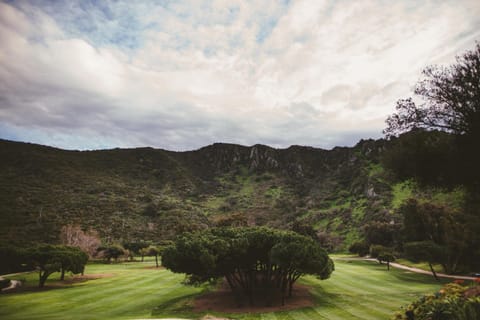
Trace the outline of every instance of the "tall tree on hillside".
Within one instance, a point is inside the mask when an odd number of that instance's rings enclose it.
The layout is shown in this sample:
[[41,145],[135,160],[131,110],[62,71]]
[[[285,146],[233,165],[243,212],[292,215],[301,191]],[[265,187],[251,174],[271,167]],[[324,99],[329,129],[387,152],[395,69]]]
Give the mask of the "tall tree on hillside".
[[398,100],[396,108],[397,112],[387,118],[387,127],[383,132],[389,136],[395,136],[415,128],[434,129],[462,135],[480,135],[480,43],[477,43],[475,48],[457,57],[456,63],[449,67],[433,66],[427,67],[423,72],[425,78],[417,83],[413,93],[423,99],[423,103],[418,105],[410,98]]
[[427,67],[423,72],[424,78],[417,83],[414,93],[422,102],[418,104],[411,98],[398,100],[396,107],[397,112],[387,118],[387,128],[383,131],[389,137],[396,136],[415,129],[434,130],[443,131],[454,134],[457,139],[456,144],[459,154],[457,168],[462,177],[462,181],[470,185],[480,187],[480,151],[478,147],[478,142],[480,138],[480,43],[477,43],[474,49],[466,52],[456,58],[456,63],[448,67],[434,66]]

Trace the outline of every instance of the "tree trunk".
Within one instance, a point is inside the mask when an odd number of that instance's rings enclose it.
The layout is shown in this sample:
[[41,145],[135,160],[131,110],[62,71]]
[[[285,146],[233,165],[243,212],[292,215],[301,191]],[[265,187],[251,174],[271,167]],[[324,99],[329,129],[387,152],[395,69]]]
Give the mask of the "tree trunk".
[[287,286],[285,281],[283,285],[282,283],[281,294],[281,305],[284,306],[285,304],[286,292]]
[[387,264],[387,269],[389,272],[390,268],[390,262],[388,259]]
[[51,273],[49,273],[46,271],[40,271],[39,274],[39,287],[42,288],[43,288],[46,281],[48,277]]
[[61,275],[60,280],[63,281],[64,281],[65,271],[66,270],[62,267],[61,271]]
[[429,265],[430,269],[431,270],[434,277],[438,282],[439,280],[439,279],[431,263],[429,261]]
[[159,267],[158,260],[158,255],[155,255],[155,260],[157,269]]
[[141,262],[144,262],[144,255],[142,253],[141,258]]

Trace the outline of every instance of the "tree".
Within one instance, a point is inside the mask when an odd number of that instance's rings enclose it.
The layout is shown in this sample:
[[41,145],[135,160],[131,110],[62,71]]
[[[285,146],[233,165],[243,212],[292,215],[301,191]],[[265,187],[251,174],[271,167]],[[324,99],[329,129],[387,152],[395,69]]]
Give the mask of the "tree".
[[26,259],[35,267],[39,270],[39,287],[43,287],[49,276],[53,273],[62,271],[62,269],[70,271],[73,273],[82,273],[85,265],[87,261],[86,256],[81,250],[64,246],[42,245],[37,246],[26,249],[25,254]]
[[459,151],[458,159],[461,163],[459,167],[463,182],[468,185],[480,187],[480,171],[478,165],[480,161],[480,152],[477,146],[480,136],[480,43],[477,43],[474,49],[466,52],[456,58],[456,63],[448,67],[430,66],[423,70],[424,79],[420,80],[415,87],[414,94],[420,97],[423,102],[417,105],[412,98],[397,100],[396,112],[386,119],[387,127],[383,132],[389,137],[396,136],[414,129],[435,130],[442,131],[454,134]]
[[353,243],[352,243],[349,248],[349,252],[356,254],[357,254],[362,257],[368,254],[369,252],[369,245],[364,241],[357,241]]
[[70,272],[74,274],[82,273],[83,274],[85,266],[89,258],[88,254],[83,251],[78,247],[62,246],[58,246],[58,251],[59,259],[61,266],[60,268],[61,274],[60,280],[64,280],[65,273]]
[[390,263],[395,261],[397,259],[391,251],[383,251],[378,254],[377,259],[380,263],[385,262],[387,263],[387,270],[390,270]]
[[455,273],[464,268],[468,269],[471,261],[478,260],[477,233],[475,220],[470,221],[469,216],[457,210],[427,202],[422,203],[414,199],[408,199],[398,210],[402,214],[404,227],[402,232],[405,243],[414,242],[425,242],[422,247],[418,243],[416,248],[411,248],[421,252],[425,252],[431,250],[434,254],[434,261],[430,258],[433,262],[439,262],[446,273]]
[[135,254],[138,255],[140,254],[142,258],[142,262],[143,262],[143,258],[142,249],[146,248],[150,245],[148,244],[150,243],[142,241],[138,241],[136,242],[125,242],[122,244],[124,248],[130,252],[130,258],[133,259],[133,255]]
[[101,252],[105,260],[109,263],[110,263],[112,258],[116,261],[117,261],[119,257],[125,254],[124,248],[118,245],[110,245],[112,246],[103,247],[99,247],[97,250]]
[[435,263],[441,263],[443,260],[444,253],[443,255],[444,247],[440,246],[432,241],[418,241],[414,242],[408,242],[403,245],[404,252],[407,258],[411,259],[413,261],[424,261],[428,262],[432,274],[436,280],[439,280],[435,271],[432,264]]
[[424,79],[418,82],[414,91],[415,95],[420,96],[424,102],[418,106],[411,98],[398,100],[396,108],[398,112],[387,118],[387,127],[383,132],[389,136],[394,136],[415,128],[434,129],[454,133],[460,135],[473,135],[477,136],[480,132],[480,43],[477,43],[474,49],[456,58],[456,64],[449,67],[431,66],[423,70]]
[[97,232],[93,230],[83,231],[79,225],[66,225],[61,228],[60,237],[62,244],[69,246],[75,247],[79,248],[85,252],[91,257],[92,257],[97,253],[97,249],[101,244],[100,238]]
[[400,180],[412,178],[423,184],[450,186],[463,182],[463,177],[459,175],[458,165],[461,161],[458,158],[458,147],[455,142],[455,138],[453,135],[439,131],[427,131],[422,129],[418,129],[402,134],[397,138],[392,138],[386,150],[382,153],[381,160],[384,167],[391,170]]
[[372,244],[377,244],[387,246],[392,246],[394,243],[394,236],[398,231],[399,226],[395,224],[387,222],[373,221],[366,224],[363,228],[365,235],[367,243]]
[[150,246],[141,249],[140,252],[142,256],[142,262],[144,256],[154,256],[155,258],[156,265],[157,269],[159,267],[158,256],[161,252],[161,248],[154,246],[150,245]]
[[212,229],[202,232],[186,234],[178,238],[173,245],[166,247],[162,256],[162,261],[164,266],[174,272],[187,274],[189,280],[195,283],[208,281],[224,277],[239,302],[243,296],[247,298],[250,305],[254,304],[254,292],[261,292],[266,299],[266,305],[271,304],[274,293],[280,293],[282,305],[287,295],[291,295],[293,285],[300,276],[306,274],[315,275],[321,279],[325,279],[329,277],[334,268],[333,262],[325,251],[312,239],[292,232],[256,227],[248,228],[222,228]]

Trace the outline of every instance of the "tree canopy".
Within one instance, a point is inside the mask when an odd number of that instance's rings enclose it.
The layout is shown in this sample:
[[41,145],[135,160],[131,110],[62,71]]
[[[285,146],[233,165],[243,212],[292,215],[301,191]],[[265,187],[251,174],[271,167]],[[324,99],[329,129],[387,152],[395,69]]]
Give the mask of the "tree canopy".
[[254,304],[254,292],[261,290],[267,297],[266,303],[271,304],[273,296],[280,293],[281,301],[283,305],[287,294],[291,295],[293,285],[300,276],[306,274],[315,275],[321,279],[327,279],[334,269],[333,263],[324,249],[320,248],[316,242],[310,238],[288,231],[282,231],[260,227],[249,227],[245,228],[220,228],[182,235],[170,246],[163,251],[162,260],[164,266],[174,272],[187,274],[188,278],[191,282],[203,282],[224,277],[240,302],[242,297],[247,297],[250,304]]
[[[456,63],[448,67],[436,66],[430,66],[424,69],[423,78],[417,84],[413,93],[420,98],[418,103],[412,98],[401,99],[397,101],[396,112],[386,119],[387,126],[384,132],[388,138],[401,135],[411,131],[441,131],[452,134],[455,139],[444,139],[440,135],[430,136],[425,140],[423,136],[415,135],[406,140],[422,147],[413,150],[415,158],[410,158],[410,163],[414,164],[413,172],[427,177],[429,181],[438,182],[435,178],[435,169],[447,169],[440,172],[441,180],[449,180],[472,187],[478,192],[480,188],[480,151],[478,147],[478,142],[480,138],[480,43],[477,43],[474,49],[466,52],[456,58]],[[393,163],[400,164],[399,168],[408,169],[410,167],[401,165],[401,160],[394,160]],[[391,159],[399,159],[399,152],[393,152]],[[406,156],[410,151],[404,148],[398,150]],[[442,138],[443,141],[431,143],[432,138]],[[420,167],[415,167],[418,162]],[[423,170],[429,173],[424,174]],[[429,167],[432,162],[433,166]]]
[[456,58],[456,63],[448,67],[430,66],[423,70],[424,79],[420,80],[415,87],[414,93],[422,99],[424,103],[418,104],[411,98],[398,100],[396,107],[397,112],[387,118],[387,128],[383,131],[389,136],[395,136],[415,128],[434,129],[459,134],[474,135],[478,136],[480,132],[480,43],[477,43],[474,49],[466,52]]
[[455,273],[464,270],[472,270],[478,266],[479,256],[478,246],[479,240],[476,218],[465,214],[457,210],[428,202],[420,202],[415,199],[408,199],[399,209],[404,221],[404,228],[402,232],[404,243],[404,248],[406,255],[415,260],[422,260],[431,263],[440,263],[446,273]]
[[40,245],[28,248],[24,252],[24,260],[34,267],[39,271],[39,287],[43,287],[48,277],[55,272],[62,272],[62,279],[64,273],[67,271],[75,274],[83,272],[84,267],[88,260],[88,255],[79,249],[78,248],[59,245]]

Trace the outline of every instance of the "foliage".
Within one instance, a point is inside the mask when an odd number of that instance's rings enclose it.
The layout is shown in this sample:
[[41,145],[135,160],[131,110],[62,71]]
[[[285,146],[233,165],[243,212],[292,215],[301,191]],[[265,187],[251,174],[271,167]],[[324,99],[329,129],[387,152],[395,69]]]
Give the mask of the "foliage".
[[390,270],[390,263],[395,261],[396,259],[396,258],[392,251],[382,251],[377,255],[377,259],[380,263],[385,262],[387,263],[387,270]]
[[177,239],[173,245],[165,248],[162,258],[164,266],[174,272],[187,274],[192,282],[203,282],[221,277],[225,277],[231,289],[239,299],[242,294],[248,298],[250,304],[254,304],[254,291],[263,290],[269,299],[266,303],[271,303],[271,295],[277,291],[281,293],[282,305],[287,293],[291,295],[293,285],[302,274],[313,274],[324,280],[329,277],[334,267],[325,250],[321,249],[313,239],[291,232],[275,230],[266,228],[251,228],[225,228],[213,229],[203,232],[183,235]]
[[395,235],[398,234],[399,229],[399,225],[394,223],[377,221],[373,221],[366,224],[363,228],[365,235],[365,239],[367,243],[372,244],[376,244],[386,246],[393,246],[395,242]]
[[375,258],[376,258],[384,252],[391,251],[391,249],[382,245],[370,245],[369,251],[370,255],[370,257]]
[[60,239],[61,243],[68,246],[77,247],[88,254],[91,259],[97,253],[97,248],[101,246],[101,241],[98,232],[91,229],[86,231],[82,230],[79,225],[64,225],[61,229]]
[[110,263],[113,258],[116,262],[117,261],[119,257],[125,254],[125,249],[118,245],[110,245],[112,246],[100,247],[99,246],[98,250],[106,261]]
[[461,134],[479,135],[480,129],[480,46],[478,42],[475,48],[457,57],[456,64],[448,67],[429,66],[423,72],[425,78],[417,83],[414,93],[423,99],[424,103],[417,106],[410,98],[397,101],[397,112],[387,118],[387,127],[384,132],[388,135],[394,135],[416,128],[434,129]]
[[61,272],[61,280],[64,280],[65,273],[68,272],[75,274],[84,273],[84,268],[89,258],[88,254],[84,252],[84,251],[77,247],[65,246],[57,246],[58,251],[57,254],[59,258],[61,266],[60,270]]
[[349,252],[356,254],[357,254],[360,256],[365,256],[369,253],[370,249],[368,244],[364,241],[357,241],[353,243],[352,243],[349,248]]
[[435,278],[437,278],[437,276],[433,266],[434,263],[441,263],[444,259],[444,248],[437,244],[432,241],[418,241],[414,242],[408,242],[403,244],[404,253],[406,257],[415,262],[419,262],[424,261],[428,262],[431,271]]
[[63,276],[64,272],[68,271],[74,273],[82,273],[88,258],[87,254],[75,247],[46,245],[39,245],[34,247],[30,247],[25,250],[23,258],[31,265],[38,269],[39,273],[39,287],[43,287],[47,279],[52,273],[61,271]]
[[428,202],[421,203],[414,199],[409,199],[398,209],[404,219],[402,232],[405,242],[416,242],[415,245],[407,245],[407,250],[410,250],[409,254],[418,259],[424,253],[430,250],[430,254],[422,256],[429,262],[437,262],[441,264],[446,273],[455,273],[462,269],[472,269],[471,262],[479,259],[477,247],[478,240],[476,224],[468,219],[468,215],[466,215],[450,208],[433,204]]
[[0,255],[1,259],[0,268],[0,274],[5,274],[23,271],[25,271],[25,266],[21,266],[25,261],[25,250],[22,248],[10,245],[0,245]]
[[140,249],[140,253],[142,256],[142,260],[144,256],[153,256],[155,257],[156,267],[159,267],[158,256],[162,253],[163,249],[163,248],[150,245],[150,246]]
[[[65,226],[88,235],[96,230],[101,241],[106,244],[146,241],[172,240],[179,234],[208,228],[217,224],[234,226],[261,225],[277,228],[288,229],[307,212],[312,214],[306,222],[317,232],[320,228],[330,238],[327,244],[335,250],[344,249],[358,235],[364,222],[374,219],[376,201],[389,197],[387,181],[384,185],[377,184],[378,178],[369,176],[370,167],[378,164],[378,157],[386,141],[366,140],[351,148],[337,148],[330,150],[302,147],[275,149],[266,146],[248,147],[220,144],[209,146],[192,152],[176,152],[147,148],[104,150],[80,152],[62,150],[36,145],[0,140],[0,211],[0,242],[24,245],[35,242],[78,244],[61,240],[61,229]],[[366,183],[371,185],[378,194],[377,198],[367,199],[364,193]],[[230,211],[221,211],[224,203],[229,203]],[[361,205],[361,210],[355,211],[356,217],[352,219],[353,209]]]
[[[418,320],[475,320],[480,318],[480,298],[478,294],[480,291],[480,286],[472,287],[468,287],[455,283],[451,283],[446,285],[436,293],[424,296],[407,306],[404,311],[396,313],[394,320],[409,320],[413,319]],[[470,296],[468,292],[476,292],[476,295]]]
[[[413,130],[437,130],[454,134],[456,148],[455,153],[444,153],[452,148],[453,144],[440,146],[436,151],[440,151],[441,155],[448,155],[456,160],[457,169],[456,173],[459,178],[456,182],[468,185],[475,189],[480,187],[480,171],[478,165],[480,161],[480,152],[477,147],[480,136],[480,43],[477,43],[474,49],[466,52],[458,57],[456,63],[448,67],[429,66],[423,72],[425,78],[417,83],[414,93],[422,99],[424,103],[417,105],[411,98],[399,100],[396,106],[397,112],[386,119],[387,127],[384,131],[388,137],[395,136]],[[445,168],[449,165],[449,161],[439,160],[432,163],[434,167],[439,166]],[[436,152],[432,153],[427,148],[426,152],[420,151],[420,155],[429,155],[434,160],[433,156]],[[434,169],[426,168],[430,179]],[[420,166],[427,163],[421,161]],[[418,157],[412,159],[423,159]]]
[[463,178],[458,175],[458,163],[462,163],[458,157],[458,150],[454,136],[445,132],[435,131],[428,131],[417,129],[403,134],[396,138],[392,138],[389,147],[382,156],[382,164],[388,169],[395,173],[396,177],[403,180],[412,178],[423,184],[449,186],[461,182]]

